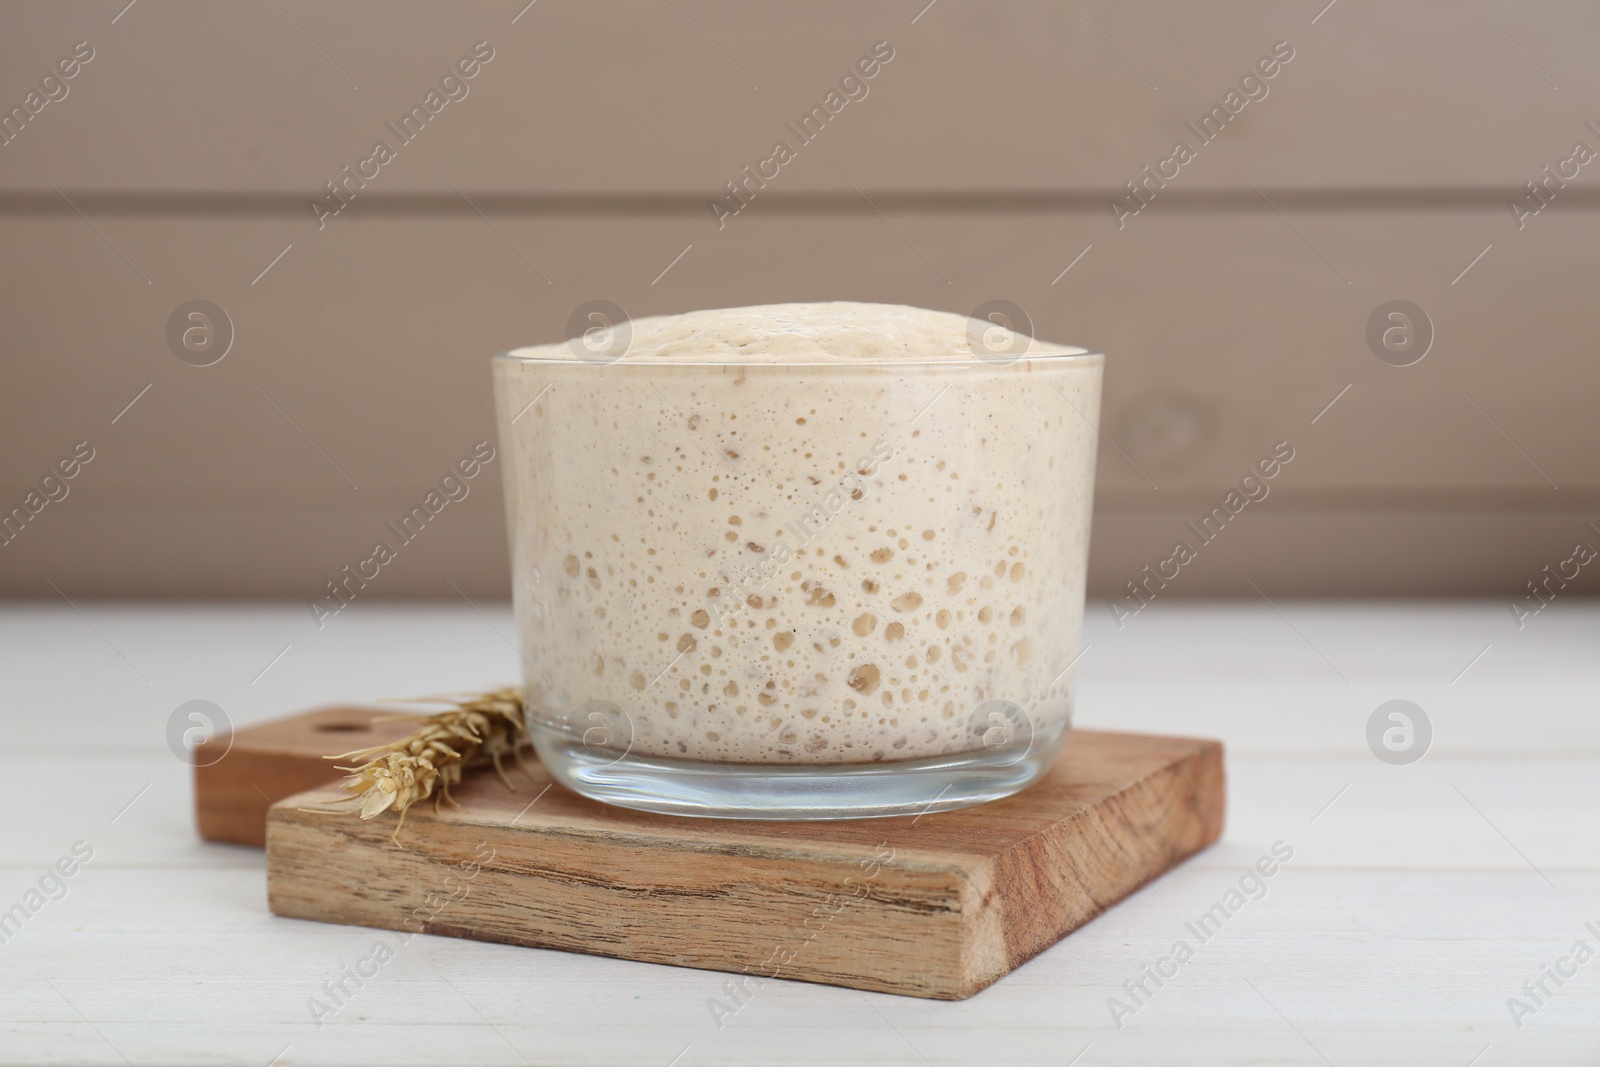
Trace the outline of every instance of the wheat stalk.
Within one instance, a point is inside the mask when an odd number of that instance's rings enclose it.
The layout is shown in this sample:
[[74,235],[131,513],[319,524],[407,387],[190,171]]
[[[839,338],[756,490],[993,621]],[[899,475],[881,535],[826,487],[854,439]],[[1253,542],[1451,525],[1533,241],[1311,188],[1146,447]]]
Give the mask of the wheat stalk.
[[451,709],[433,714],[396,717],[420,719],[421,724],[412,734],[395,741],[324,758],[363,761],[358,765],[337,768],[351,773],[343,785],[353,796],[344,799],[359,801],[359,816],[366,821],[393,807],[400,817],[391,840],[396,840],[410,806],[433,795],[436,809],[441,801],[459,807],[449,795],[449,788],[460,781],[463,769],[487,757],[508,789],[515,789],[503,769],[502,758],[509,753],[523,766],[519,745],[526,739],[521,689],[509,687],[484,693],[430,697],[404,703],[448,703]]

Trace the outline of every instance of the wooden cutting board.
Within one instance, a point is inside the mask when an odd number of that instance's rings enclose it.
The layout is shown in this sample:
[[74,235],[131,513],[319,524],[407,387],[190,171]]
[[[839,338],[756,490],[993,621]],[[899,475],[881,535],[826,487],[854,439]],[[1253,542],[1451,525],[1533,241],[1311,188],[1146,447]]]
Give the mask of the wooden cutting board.
[[392,814],[370,820],[304,811],[343,794],[333,787],[313,790],[272,805],[267,826],[268,901],[282,916],[590,953],[741,974],[725,1005],[730,1011],[767,976],[931,998],[968,998],[1221,835],[1225,803],[1222,745],[1214,741],[1077,730],[1046,779],[1020,794],[976,808],[914,817],[791,823],[684,818],[635,812],[590,801],[551,783],[543,769],[511,770],[512,792],[491,772],[471,773],[453,793],[461,808],[414,807],[394,845]]

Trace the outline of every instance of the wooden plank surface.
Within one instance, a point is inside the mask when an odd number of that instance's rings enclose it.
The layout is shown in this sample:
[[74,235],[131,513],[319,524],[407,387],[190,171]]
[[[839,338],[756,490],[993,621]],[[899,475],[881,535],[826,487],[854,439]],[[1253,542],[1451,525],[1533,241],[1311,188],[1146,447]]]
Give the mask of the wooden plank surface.
[[[1295,56],[1182,176],[1182,187],[1250,192],[1248,184],[1324,189],[1473,188],[1505,195],[1571,148],[1600,89],[1589,47],[1600,32],[1600,13],[1584,3],[1542,3],[1535,14],[1510,0],[1403,4],[1345,0],[1318,18],[1320,3],[1079,0],[1075,7],[1043,0],[904,2],[829,0],[795,9],[718,0],[643,5],[625,0],[585,3],[406,5],[403,19],[381,0],[336,5],[144,3],[112,24],[100,5],[82,1],[9,7],[0,66],[15,73],[5,99],[12,103],[76,41],[89,39],[97,55],[9,149],[0,188],[50,191],[46,178],[71,189],[287,192],[300,202],[359,157],[480,40],[496,54],[372,187],[456,195],[444,179],[477,191],[682,193],[694,208],[755,161],[814,105],[880,40],[895,54],[773,185],[774,192],[890,189],[1012,191],[1116,189],[1158,158],[1283,40]],[[118,165],[106,166],[104,148],[115,145]]]
[[[575,951],[757,976],[786,978],[936,999],[966,999],[1220,836],[1226,806],[1222,749],[1216,742],[1077,730],[1046,779],[1020,794],[971,809],[923,816],[807,823],[696,819],[633,812],[595,802],[556,786],[541,766],[517,775],[515,792],[486,771],[470,775],[453,794],[460,809],[414,810],[396,836],[397,822],[312,812],[348,794],[328,787],[283,799],[269,813],[267,838],[268,903],[276,915]],[[354,887],[346,871],[362,872]]]
[[[1584,346],[1600,329],[1600,308],[1587,298],[1593,248],[1600,244],[1600,212],[1576,212],[1519,240],[1499,209],[1432,213],[1324,212],[1297,220],[1339,268],[1331,267],[1270,209],[1218,216],[1165,213],[1157,203],[1122,234],[1098,215],[1060,214],[1047,220],[902,214],[894,220],[938,267],[931,267],[880,217],[801,219],[752,215],[720,235],[695,220],[590,220],[497,216],[494,223],[552,278],[549,285],[481,217],[361,217],[323,235],[291,221],[115,218],[102,227],[156,283],[152,290],[81,218],[0,219],[0,236],[15,253],[0,271],[22,314],[3,323],[5,343],[35,355],[8,368],[8,381],[32,403],[13,405],[2,428],[18,488],[84,435],[108,444],[103,487],[81,495],[158,508],[200,492],[218,509],[307,501],[336,514],[362,498],[264,398],[278,404],[361,488],[401,502],[494,427],[488,360],[506,347],[561,337],[572,309],[601,293],[639,317],[720,301],[730,306],[795,298],[918,302],[964,314],[997,295],[1022,305],[1040,335],[1107,352],[1103,428],[1118,448],[1103,448],[1097,485],[1120,494],[1151,489],[1140,469],[1164,491],[1223,489],[1278,439],[1297,445],[1293,488],[1399,490],[1408,494],[1549,488],[1538,468],[1565,489],[1600,491],[1600,474],[1589,461],[1600,439],[1585,406],[1600,377]],[[217,301],[234,323],[235,349],[213,367],[188,367],[167,351],[164,329],[171,310],[195,296]],[[1366,348],[1370,312],[1397,295],[1419,302],[1434,320],[1434,349],[1412,368],[1385,365]],[[108,333],[120,330],[119,359],[94,376],[67,377]],[[1160,315],[1126,313],[1128,292],[1162,295]],[[436,304],[443,271],[472,283],[453,290],[447,315]],[[1533,467],[1463,397],[1465,393],[1534,460]],[[1450,283],[1489,242],[1497,246],[1456,285]],[[110,429],[110,421],[149,383],[153,390]],[[295,248],[254,286],[251,281],[289,243]],[[657,277],[689,243],[694,248],[658,282]],[[1087,244],[1093,250],[1052,285]],[[1352,391],[1312,424],[1347,384]],[[85,307],[80,285],[98,293]]]
[[[1594,464],[1600,424],[1587,417],[1600,366],[1585,357],[1600,316],[1585,290],[1600,214],[1579,211],[1521,236],[1497,210],[1429,214],[1315,213],[1296,222],[1355,283],[1350,286],[1276,214],[1164,215],[1159,201],[1122,234],[1097,215],[1050,219],[897,215],[895,221],[954,282],[950,287],[878,216],[808,219],[752,215],[720,235],[693,219],[570,220],[496,215],[494,223],[553,279],[548,286],[482,218],[350,217],[348,229],[305,235],[300,221],[107,218],[99,224],[155,281],[154,292],[81,218],[0,219],[15,260],[0,272],[23,313],[0,325],[6,344],[32,355],[9,369],[17,402],[0,423],[0,464],[14,500],[79,439],[99,449],[67,501],[51,506],[4,552],[0,588],[29,597],[55,596],[38,574],[52,575],[68,594],[263,595],[308,601],[477,440],[494,440],[486,357],[503,346],[560,333],[573,306],[600,292],[640,315],[701,303],[847,296],[929,303],[964,312],[1000,292],[1028,308],[1042,335],[1083,341],[1108,352],[1090,584],[1097,597],[1115,593],[1280,439],[1297,453],[1267,499],[1173,587],[1172,595],[1254,595],[1244,579],[1276,593],[1514,591],[1579,537],[1600,506]],[[509,585],[497,475],[479,482],[366,596],[424,596],[500,596]],[[202,295],[221,303],[235,322],[236,349],[212,368],[188,367],[166,351],[164,321],[180,302]],[[1390,367],[1370,354],[1363,334],[1372,309],[1401,293],[1430,310],[1437,336],[1433,351],[1413,368]],[[93,376],[75,370],[113,334],[121,355]],[[1168,314],[1126,313],[1133,293],[1162,296]],[[459,281],[444,315],[437,300],[442,268]],[[1451,281],[1491,241],[1496,247],[1453,287]],[[295,247],[254,287],[250,282],[288,244]],[[695,247],[655,285],[650,282],[691,242]],[[1056,286],[1050,283],[1089,244],[1094,247]],[[78,285],[101,294],[85,306]],[[1308,553],[1334,565],[1304,567]]]
[[[1224,838],[967,1002],[919,1000],[798,982],[772,982],[719,1029],[707,1006],[729,975],[599,957],[275,918],[266,912],[263,853],[195,839],[191,770],[164,747],[163,726],[181,701],[206,696],[243,726],[313,703],[414,695],[516,677],[506,608],[359,606],[319,634],[295,607],[140,608],[78,600],[79,609],[0,606],[0,656],[9,742],[0,753],[0,802],[24,814],[0,834],[0,903],[10,908],[77,839],[91,842],[96,856],[0,952],[0,1064],[211,1063],[332,1067],[358,1062],[524,1067],[539,1064],[735,1067],[753,1062],[904,1067],[1004,1062],[1029,1067],[1118,1065],[1314,1063],[1413,1064],[1505,1064],[1586,1064],[1600,1051],[1591,964],[1517,1030],[1505,1002],[1580,937],[1600,895],[1600,824],[1590,816],[1600,737],[1592,709],[1600,610],[1561,598],[1519,632],[1503,602],[1279,604],[1160,604],[1121,631],[1099,614],[1087,621],[1078,719],[1085,728],[1217,735],[1228,747],[1230,809]],[[1269,887],[1119,1031],[1106,1006],[1280,839],[1296,851]],[[1376,704],[1398,695],[1424,706],[1436,726],[1431,752],[1410,767],[1384,765],[1368,750],[1363,727]],[[397,954],[320,1028],[307,1002],[384,938]]]

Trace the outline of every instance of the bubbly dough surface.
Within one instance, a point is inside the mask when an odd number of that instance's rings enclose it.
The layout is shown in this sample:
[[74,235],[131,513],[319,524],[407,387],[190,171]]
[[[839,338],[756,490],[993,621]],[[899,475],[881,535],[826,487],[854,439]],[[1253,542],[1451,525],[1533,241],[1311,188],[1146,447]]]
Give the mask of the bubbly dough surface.
[[[973,350],[969,332],[993,331],[996,326],[953,313],[896,305],[850,302],[780,304],[696,311],[630,320],[631,342],[622,360],[646,362],[796,362],[916,361],[981,358],[989,353]],[[512,356],[540,359],[575,359],[566,341],[512,350]],[[1026,357],[1087,354],[1087,349],[1029,339]]]

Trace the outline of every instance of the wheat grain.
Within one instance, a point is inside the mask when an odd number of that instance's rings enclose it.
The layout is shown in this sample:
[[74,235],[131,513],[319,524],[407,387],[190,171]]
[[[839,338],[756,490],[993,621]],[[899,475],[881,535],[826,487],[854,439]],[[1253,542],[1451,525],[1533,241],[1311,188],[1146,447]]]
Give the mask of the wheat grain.
[[421,726],[400,740],[325,758],[363,761],[357,766],[337,768],[351,773],[344,786],[359,803],[359,817],[369,820],[392,808],[400,815],[393,836],[396,840],[408,809],[417,802],[434,796],[436,809],[441,800],[457,807],[448,790],[460,781],[463,769],[487,757],[508,789],[515,789],[503,770],[502,759],[508,753],[522,763],[519,747],[526,738],[521,689],[511,686],[490,692],[430,697],[404,703],[448,703],[451,709],[430,715],[400,716],[420,720]]

